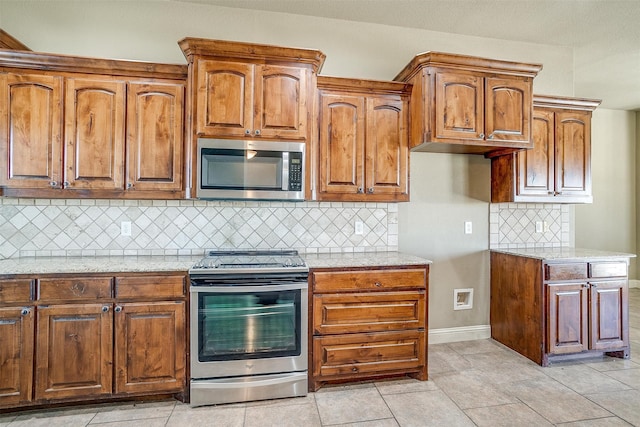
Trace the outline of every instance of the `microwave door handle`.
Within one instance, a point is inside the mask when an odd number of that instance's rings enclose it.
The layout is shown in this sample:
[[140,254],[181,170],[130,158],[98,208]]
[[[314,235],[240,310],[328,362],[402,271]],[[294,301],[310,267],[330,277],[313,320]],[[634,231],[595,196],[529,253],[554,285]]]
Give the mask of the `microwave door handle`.
[[282,190],[284,191],[288,191],[289,187],[289,152],[282,152]]

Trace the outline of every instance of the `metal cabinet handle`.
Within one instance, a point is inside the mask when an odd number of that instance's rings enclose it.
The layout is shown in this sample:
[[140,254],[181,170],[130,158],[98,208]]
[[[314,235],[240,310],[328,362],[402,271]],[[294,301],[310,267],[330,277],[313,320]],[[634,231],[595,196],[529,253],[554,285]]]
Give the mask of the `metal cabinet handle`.
[[101,310],[102,310],[103,313],[105,313],[109,311],[109,306],[103,306]]
[[120,306],[116,306],[114,310],[114,311],[118,313],[122,311],[122,307]]
[[369,187],[368,189],[368,193],[370,194],[374,193],[374,189],[373,187]]
[[479,138],[484,139],[485,135],[486,134],[483,133],[479,134]]
[[131,183],[127,183],[127,188],[129,189],[133,187],[133,184]]
[[365,191],[363,191],[363,187],[358,187],[357,192],[357,193],[361,194]]
[[30,313],[30,309],[26,308],[23,308],[21,311],[21,315],[25,316],[29,314]]
[[51,187],[55,187],[59,184],[55,181],[51,181],[50,184]]
[[259,130],[255,130],[255,135],[260,135],[261,133],[261,131]]
[[245,135],[249,135],[251,134],[251,130],[249,129],[245,129]]
[[593,284],[590,284],[591,287],[596,288],[598,287],[597,284],[591,283]]
[[380,287],[383,285],[379,282],[375,282],[374,284],[376,287]]
[[493,133],[489,135],[488,138],[489,139],[493,139],[494,138],[494,134]]
[[70,182],[69,181],[65,181],[64,180],[63,185],[66,187],[70,186]]

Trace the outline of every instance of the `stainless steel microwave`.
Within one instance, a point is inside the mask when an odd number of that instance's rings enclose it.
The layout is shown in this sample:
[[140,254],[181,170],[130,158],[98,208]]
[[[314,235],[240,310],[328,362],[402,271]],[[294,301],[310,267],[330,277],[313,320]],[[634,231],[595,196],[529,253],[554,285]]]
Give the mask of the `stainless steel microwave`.
[[244,140],[231,140],[204,138],[197,138],[197,178],[196,197],[202,199],[268,200],[304,201],[305,164],[305,144],[297,142],[284,142]]

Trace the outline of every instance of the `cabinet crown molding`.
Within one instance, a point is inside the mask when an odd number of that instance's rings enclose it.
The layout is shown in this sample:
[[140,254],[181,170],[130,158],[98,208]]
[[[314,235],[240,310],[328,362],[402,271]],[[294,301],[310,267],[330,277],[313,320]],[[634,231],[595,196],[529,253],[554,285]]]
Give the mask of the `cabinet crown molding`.
[[19,50],[30,51],[30,49],[20,41],[1,29],[0,30],[0,49],[6,49]]
[[198,56],[223,60],[238,60],[254,62],[294,62],[299,66],[303,64],[311,67],[314,72],[318,72],[321,68],[327,55],[318,50],[284,47],[269,45],[198,38],[187,37],[179,41],[178,43],[188,61],[193,62],[195,56]]
[[542,69],[542,64],[524,63],[484,58],[464,55],[429,51],[415,56],[394,79],[396,81],[406,81],[412,77],[418,71],[426,67],[442,67],[479,72],[485,72],[492,73],[497,71],[503,74],[534,78]]
[[593,111],[599,106],[602,101],[595,99],[578,98],[557,96],[539,95],[533,94],[533,103],[534,107],[559,108],[578,110]]
[[411,94],[412,84],[407,83],[391,81],[355,79],[339,77],[323,76],[318,76],[317,81],[318,89],[340,90],[344,91],[362,93],[383,93],[405,95]]

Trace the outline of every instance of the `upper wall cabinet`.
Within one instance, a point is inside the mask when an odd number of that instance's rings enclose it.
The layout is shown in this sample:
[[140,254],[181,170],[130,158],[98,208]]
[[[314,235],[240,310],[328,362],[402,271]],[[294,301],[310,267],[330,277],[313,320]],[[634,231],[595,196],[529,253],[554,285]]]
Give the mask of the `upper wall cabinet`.
[[0,184],[6,196],[35,197],[150,198],[183,198],[184,91],[187,68],[183,66],[78,58],[35,53],[0,51]]
[[195,123],[193,131],[198,136],[300,140],[308,140],[311,103],[316,73],[324,61],[324,54],[315,50],[298,49],[205,39],[185,38],[178,42],[190,64],[189,77],[191,84],[191,105]]
[[411,103],[411,135],[410,146],[415,151],[485,154],[497,150],[531,148],[532,86],[533,79],[541,69],[542,65],[518,63],[435,52],[428,52],[416,56],[394,79],[413,84]]
[[319,100],[317,167],[318,167],[316,193],[317,200],[330,201],[368,201],[393,202],[409,200],[409,189],[408,104],[411,86],[404,83],[346,79],[320,76],[318,80]]
[[531,149],[492,158],[492,203],[504,202],[592,203],[591,176],[591,112],[600,104],[600,100],[542,96],[534,95],[533,137],[534,143]]

